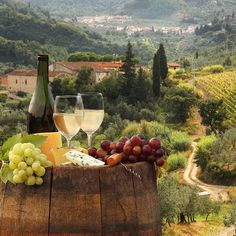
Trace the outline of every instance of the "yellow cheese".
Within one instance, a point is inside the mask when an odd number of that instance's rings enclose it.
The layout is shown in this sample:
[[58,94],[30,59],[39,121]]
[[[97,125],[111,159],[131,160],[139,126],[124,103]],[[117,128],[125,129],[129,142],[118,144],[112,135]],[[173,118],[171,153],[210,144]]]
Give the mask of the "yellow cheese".
[[48,158],[48,160],[52,161],[53,165],[55,165],[54,157],[51,151],[52,148],[58,148],[62,147],[62,143],[61,134],[58,132],[50,132],[46,133],[38,133],[38,135],[42,135],[47,136],[47,138],[43,144],[42,144],[40,148],[42,153],[44,153]]
[[86,154],[88,153],[86,149],[78,147],[78,148],[69,149],[65,147],[66,148],[53,148],[51,151],[51,152],[53,156],[54,162],[56,166],[59,165],[64,164],[62,163],[67,163],[69,160],[63,155],[66,153],[71,150],[75,150]]
[[64,163],[68,162],[68,159],[63,155],[69,151],[69,149],[67,148],[53,148],[51,151],[52,154],[54,158],[54,162],[56,166]]

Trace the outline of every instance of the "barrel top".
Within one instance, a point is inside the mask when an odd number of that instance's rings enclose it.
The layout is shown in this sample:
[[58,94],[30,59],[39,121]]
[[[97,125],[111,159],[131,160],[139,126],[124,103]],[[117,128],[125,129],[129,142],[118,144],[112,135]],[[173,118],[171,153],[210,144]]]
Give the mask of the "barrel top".
[[53,167],[54,169],[61,168],[68,168],[84,170],[85,169],[89,169],[93,170],[92,169],[96,170],[100,169],[111,168],[123,167],[124,169],[123,165],[127,167],[128,168],[137,167],[141,167],[146,165],[150,165],[150,163],[149,162],[141,161],[143,162],[130,163],[126,163],[122,165],[120,164],[113,166],[106,165],[100,166],[81,166],[75,165],[71,163],[72,164],[66,164]]

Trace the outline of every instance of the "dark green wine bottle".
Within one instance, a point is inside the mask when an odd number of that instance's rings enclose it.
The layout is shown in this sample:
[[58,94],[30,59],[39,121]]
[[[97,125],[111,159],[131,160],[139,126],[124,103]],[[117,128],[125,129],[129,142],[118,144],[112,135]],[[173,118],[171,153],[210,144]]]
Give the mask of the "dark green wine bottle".
[[56,131],[53,119],[53,108],[54,100],[51,91],[49,87],[49,74],[48,70],[49,60],[48,55],[38,55],[38,70],[36,86],[33,96],[32,96],[28,110],[27,121],[27,128],[29,134],[34,133],[48,132],[52,132]]

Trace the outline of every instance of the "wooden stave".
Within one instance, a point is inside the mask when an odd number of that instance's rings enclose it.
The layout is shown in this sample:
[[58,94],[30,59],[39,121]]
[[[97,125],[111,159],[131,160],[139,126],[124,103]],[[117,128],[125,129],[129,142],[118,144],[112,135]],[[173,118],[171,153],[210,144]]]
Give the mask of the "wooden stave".
[[[43,233],[35,232],[25,232],[19,233],[15,230],[4,229],[0,228],[0,236],[17,235],[29,236],[34,235],[81,235],[88,236],[103,235],[107,236],[112,235],[138,235],[157,236],[161,235],[161,226],[157,193],[156,184],[156,173],[153,165],[145,162],[126,165],[141,175],[142,181],[137,177],[128,172],[120,165],[113,167],[103,166],[105,167],[76,167],[72,166],[56,167],[52,170],[48,170],[44,185],[39,187],[17,186],[12,186],[12,188],[22,188],[22,191],[28,191],[28,188],[48,188],[48,180],[49,182],[51,191],[43,197],[48,196],[50,211],[48,217],[48,224],[47,225],[48,231]],[[77,187],[76,194],[80,193],[83,195],[91,195],[97,194],[97,196],[90,196],[89,203],[93,198],[92,210],[96,209],[98,219],[91,224],[85,225],[78,221],[67,220],[66,224],[61,224],[68,214],[64,215],[66,204],[55,202],[55,200],[59,195],[62,198],[61,192],[65,191],[63,199],[67,201],[67,208],[71,203],[67,197],[67,191],[71,188],[76,188],[72,180],[70,187],[62,188],[62,179],[71,171],[75,172],[75,176],[82,173],[88,175],[94,174],[98,179],[96,183],[99,183],[99,192],[97,187],[93,188],[89,187],[84,194]],[[108,203],[115,198],[116,210],[121,201],[124,206],[128,205],[129,211],[127,224],[122,223],[124,220],[121,215],[117,218],[110,218],[113,212],[106,211],[112,206]],[[85,181],[83,188],[87,183],[91,183],[91,179],[86,181],[82,177],[82,183]],[[61,213],[56,212],[56,206],[61,206]],[[148,198],[143,188],[148,189]],[[114,184],[109,183],[110,178]],[[111,186],[116,187],[111,191]],[[3,222],[4,214],[0,221]],[[145,222],[147,217],[149,222]],[[92,226],[96,222],[96,227]],[[143,207],[140,205],[146,203]],[[121,184],[116,183],[124,183],[127,185]],[[151,202],[147,200],[151,198]],[[135,202],[131,201],[135,198]],[[99,208],[98,203],[101,203]],[[1,194],[0,199],[1,202]]]

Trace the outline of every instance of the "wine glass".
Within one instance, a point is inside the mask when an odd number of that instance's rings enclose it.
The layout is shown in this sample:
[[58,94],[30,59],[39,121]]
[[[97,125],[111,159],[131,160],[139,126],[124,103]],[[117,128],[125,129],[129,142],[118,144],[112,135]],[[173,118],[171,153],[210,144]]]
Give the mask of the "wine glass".
[[88,92],[86,93],[81,93],[77,94],[82,97],[84,108],[84,118],[82,123],[81,128],[87,135],[88,141],[88,146],[91,147],[91,143],[92,135],[100,126],[103,120],[104,116],[104,106],[103,97],[101,93],[93,92]]
[[67,95],[65,96],[56,96],[56,97],[54,105],[54,110],[53,117],[55,125],[59,132],[66,138],[67,142],[67,147],[71,149],[71,140],[79,131],[84,117],[82,96],[78,95]]

